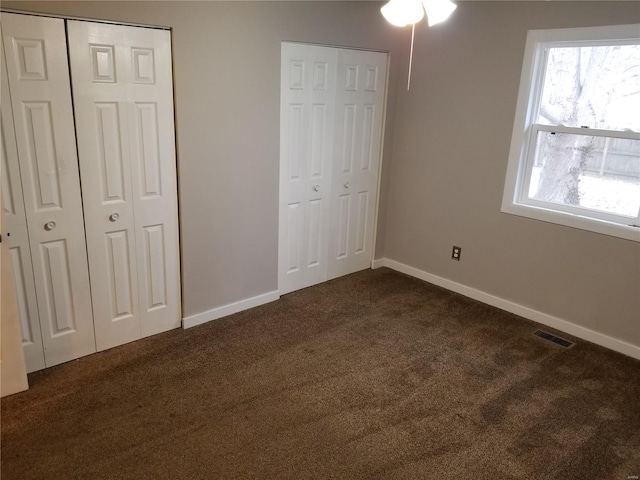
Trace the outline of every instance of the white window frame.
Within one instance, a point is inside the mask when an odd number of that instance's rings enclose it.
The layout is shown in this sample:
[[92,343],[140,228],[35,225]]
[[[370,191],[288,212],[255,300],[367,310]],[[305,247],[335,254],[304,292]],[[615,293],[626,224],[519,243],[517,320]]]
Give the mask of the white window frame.
[[527,37],[506,177],[501,211],[507,213],[640,242],[640,228],[633,225],[640,225],[640,215],[635,219],[584,208],[537,201],[528,197],[528,188],[531,176],[538,132],[543,131],[616,138],[640,139],[640,132],[616,131],[587,128],[579,128],[543,125],[535,123],[538,117],[549,47],[596,46],[633,44],[640,44],[640,24],[629,25],[529,31]]

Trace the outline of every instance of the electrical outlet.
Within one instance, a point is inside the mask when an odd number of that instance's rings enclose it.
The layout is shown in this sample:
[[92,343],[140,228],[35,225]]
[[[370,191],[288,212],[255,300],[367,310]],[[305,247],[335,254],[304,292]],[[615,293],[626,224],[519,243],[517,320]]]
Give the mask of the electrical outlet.
[[455,246],[453,246],[451,258],[457,261],[460,261],[461,253],[461,247]]

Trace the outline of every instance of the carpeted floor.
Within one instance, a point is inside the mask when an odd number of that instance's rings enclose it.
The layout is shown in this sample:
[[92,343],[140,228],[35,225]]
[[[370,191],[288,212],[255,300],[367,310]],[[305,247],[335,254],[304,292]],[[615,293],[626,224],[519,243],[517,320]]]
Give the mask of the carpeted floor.
[[582,341],[567,350],[533,336],[534,323],[387,269],[362,272],[284,296],[282,300],[185,331],[176,330],[29,375],[31,390],[2,400],[2,480],[233,479],[562,479],[625,480],[640,473],[640,362]]

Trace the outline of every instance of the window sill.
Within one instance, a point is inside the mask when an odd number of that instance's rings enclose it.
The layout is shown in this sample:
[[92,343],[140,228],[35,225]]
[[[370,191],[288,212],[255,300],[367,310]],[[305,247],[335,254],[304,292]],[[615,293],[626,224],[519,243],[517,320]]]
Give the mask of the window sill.
[[633,227],[591,218],[570,213],[561,212],[533,206],[510,203],[512,204],[503,205],[501,211],[505,213],[569,227],[633,241],[640,243],[640,228]]

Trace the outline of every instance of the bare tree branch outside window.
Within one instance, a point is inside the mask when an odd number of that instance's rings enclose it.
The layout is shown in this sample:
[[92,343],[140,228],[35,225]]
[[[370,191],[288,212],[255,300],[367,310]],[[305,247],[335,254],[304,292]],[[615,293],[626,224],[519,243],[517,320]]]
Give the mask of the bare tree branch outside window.
[[[640,45],[620,45],[612,46],[549,48],[548,59],[538,120],[539,124],[579,128],[640,131]],[[640,142],[635,140],[615,139],[613,143],[608,138],[588,135],[540,133],[537,141],[538,149],[534,167],[539,177],[530,187],[529,196],[537,200],[573,206],[585,206],[583,183],[590,177],[613,177],[616,181],[639,187],[628,189],[628,196],[640,195]],[[624,214],[637,217],[638,200],[631,197],[627,203],[637,210]],[[617,169],[607,169],[605,162],[616,158]],[[608,209],[606,205],[602,207],[595,205],[596,209]]]

